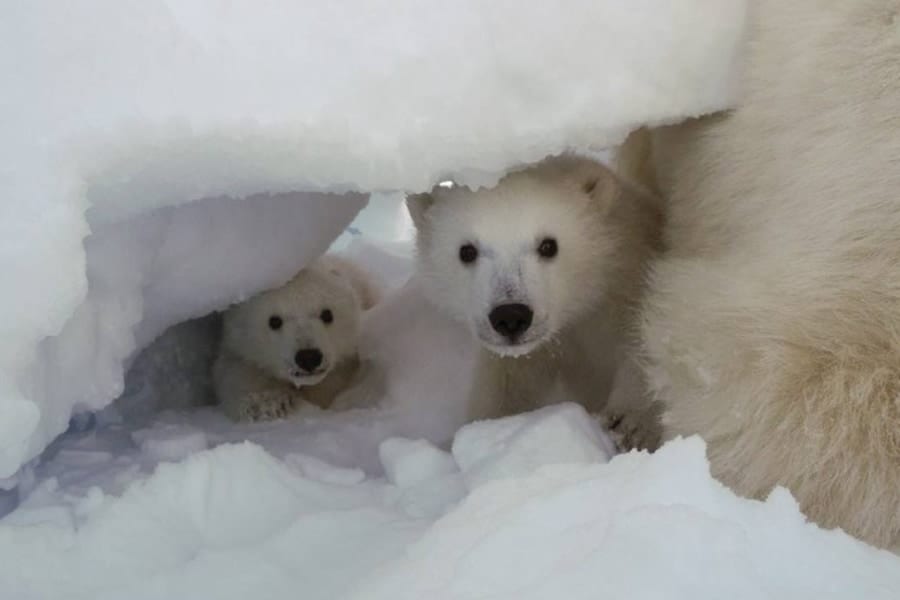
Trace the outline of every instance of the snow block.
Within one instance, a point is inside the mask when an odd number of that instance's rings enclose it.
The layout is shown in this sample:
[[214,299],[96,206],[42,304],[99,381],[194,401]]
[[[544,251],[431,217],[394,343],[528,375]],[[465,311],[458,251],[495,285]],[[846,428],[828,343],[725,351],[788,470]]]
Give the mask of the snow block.
[[410,440],[402,438],[390,438],[380,443],[379,452],[386,476],[389,482],[400,487],[410,487],[458,472],[458,468],[452,457],[426,440]]
[[286,464],[295,468],[306,478],[315,481],[337,485],[354,485],[363,482],[366,476],[363,470],[358,468],[343,468],[334,466],[316,457],[299,453],[285,455],[284,460]]
[[546,465],[604,463],[615,454],[614,446],[593,418],[579,404],[565,403],[551,406],[528,413],[490,421],[477,422],[463,427],[454,438],[452,452],[470,489],[475,489],[489,481],[524,476]]

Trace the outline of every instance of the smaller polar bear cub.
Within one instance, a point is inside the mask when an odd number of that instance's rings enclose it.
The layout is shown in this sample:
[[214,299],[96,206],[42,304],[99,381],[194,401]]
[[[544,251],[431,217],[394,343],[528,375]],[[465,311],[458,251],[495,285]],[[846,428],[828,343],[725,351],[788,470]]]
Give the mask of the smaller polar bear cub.
[[218,400],[225,413],[235,420],[261,421],[282,418],[294,410],[304,400],[326,409],[357,377],[361,369],[357,346],[361,313],[376,303],[376,293],[365,275],[352,264],[334,256],[325,256],[303,269],[282,287],[264,292],[228,310],[224,315],[223,334],[218,356],[213,367],[213,381]]

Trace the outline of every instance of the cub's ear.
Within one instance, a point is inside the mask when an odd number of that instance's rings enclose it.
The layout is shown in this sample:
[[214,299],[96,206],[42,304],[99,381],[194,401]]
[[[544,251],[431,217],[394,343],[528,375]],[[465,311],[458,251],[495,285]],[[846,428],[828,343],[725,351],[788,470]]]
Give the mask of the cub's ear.
[[381,298],[380,291],[367,274],[359,267],[355,265],[351,265],[351,270],[344,275],[348,280],[363,310],[369,310],[379,302]]
[[416,228],[421,231],[425,226],[425,216],[427,212],[432,206],[435,200],[431,193],[425,193],[408,195],[406,199],[406,203],[408,211]]
[[621,193],[622,189],[619,181],[613,172],[604,166],[597,164],[593,168],[581,172],[578,181],[581,192],[590,197],[602,214],[608,214],[621,200]]
[[354,262],[337,255],[328,255],[320,259],[320,263],[327,269],[327,273],[347,286],[357,298],[363,310],[368,310],[380,301],[380,292],[377,286],[372,282],[368,273]]
[[620,187],[617,177],[608,167],[594,160],[578,157],[570,157],[568,162],[565,166],[566,180],[581,193],[589,197],[604,211],[609,210],[616,201]]
[[592,159],[572,154],[565,154],[547,158],[535,167],[536,172],[549,180],[558,182],[569,189],[601,201],[607,200],[610,193],[616,186],[616,179],[612,172],[604,165]]
[[579,187],[581,192],[595,199],[602,199],[606,197],[611,189],[616,188],[616,180],[614,175],[608,168],[601,164],[587,159],[581,159],[579,160],[574,160],[571,166],[570,176],[573,183]]
[[598,193],[598,186],[603,186],[603,177],[595,174],[593,175],[589,175],[583,178],[581,182],[581,190],[586,194],[592,196]]

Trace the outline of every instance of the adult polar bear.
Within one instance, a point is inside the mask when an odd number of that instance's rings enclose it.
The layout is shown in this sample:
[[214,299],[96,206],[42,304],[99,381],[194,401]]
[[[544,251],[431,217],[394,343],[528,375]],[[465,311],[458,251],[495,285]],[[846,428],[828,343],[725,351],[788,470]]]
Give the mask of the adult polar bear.
[[[650,166],[670,211],[666,237],[667,255],[657,263],[645,310],[643,332],[650,385],[666,405],[665,424],[669,435],[700,433],[705,437],[715,475],[744,494],[762,497],[778,483],[791,489],[810,518],[826,526],[838,526],[876,545],[892,546],[900,539],[900,0],[755,0],[743,100],[734,112],[652,132]],[[624,168],[636,171],[641,136],[633,136],[622,155]]]

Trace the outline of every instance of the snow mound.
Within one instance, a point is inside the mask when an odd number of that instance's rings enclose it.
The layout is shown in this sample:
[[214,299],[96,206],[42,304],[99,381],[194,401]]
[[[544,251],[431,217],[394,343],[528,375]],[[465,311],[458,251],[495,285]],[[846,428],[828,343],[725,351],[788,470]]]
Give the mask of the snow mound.
[[710,478],[702,441],[693,438],[671,442],[653,456],[635,453],[617,457],[607,465],[570,464],[545,467],[529,475],[495,481],[472,492],[461,504],[433,524],[401,557],[373,573],[357,587],[353,598],[373,600],[493,598],[574,600],[613,597],[693,600],[731,598],[811,599],[895,598],[900,590],[900,559],[886,552],[875,551],[837,531],[828,532],[806,522],[789,493],[778,488],[765,503],[740,499]]
[[[521,429],[522,419],[516,417],[462,432],[453,445],[460,450],[477,443],[494,463],[533,464],[535,468],[511,471],[468,492],[462,480],[460,464],[447,453],[422,440],[389,438],[380,447],[388,478],[332,465],[320,457],[291,452],[280,458],[255,443],[228,444],[193,454],[180,463],[160,463],[150,475],[134,474],[124,493],[108,491],[125,467],[106,457],[105,479],[95,471],[94,486],[78,489],[47,478],[17,510],[0,522],[1,585],[5,596],[25,600],[61,599],[276,598],[391,600],[494,598],[500,600],[615,597],[696,600],[730,598],[895,600],[900,592],[900,558],[868,547],[839,531],[826,531],[806,522],[789,493],[777,489],[765,503],[738,498],[710,477],[703,442],[696,438],[675,440],[653,455],[634,453],[593,461],[579,451],[540,466],[532,462],[529,446],[507,445],[508,431]],[[544,410],[524,416],[536,439],[556,438],[562,421],[587,438],[594,425],[584,413]],[[301,418],[289,422],[301,436]],[[348,427],[353,415],[336,415]],[[352,425],[374,422],[371,414]]]
[[412,440],[401,438],[389,438],[379,445],[379,454],[388,482],[399,487],[409,487],[428,482],[436,477],[440,477],[460,472],[459,468],[451,455],[443,451],[424,439]]
[[522,476],[542,466],[563,463],[582,463],[605,462],[615,454],[615,445],[580,405],[565,403],[549,406],[531,413],[518,415],[499,420],[478,422],[463,427],[455,436],[452,451],[470,489],[474,489],[494,479]]
[[[510,167],[568,149],[587,151],[617,143],[635,124],[673,121],[723,108],[732,103],[745,0],[573,0],[562,9],[555,2],[376,0],[342,2],[115,0],[70,3],[36,0],[6,4],[0,24],[0,72],[5,80],[0,98],[0,270],[15,289],[0,300],[0,477],[10,476],[66,427],[71,411],[99,409],[121,392],[123,372],[135,352],[169,326],[284,281],[337,237],[372,191],[421,191],[446,175],[469,183],[489,183]],[[339,201],[320,192],[353,194]]]

